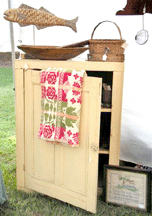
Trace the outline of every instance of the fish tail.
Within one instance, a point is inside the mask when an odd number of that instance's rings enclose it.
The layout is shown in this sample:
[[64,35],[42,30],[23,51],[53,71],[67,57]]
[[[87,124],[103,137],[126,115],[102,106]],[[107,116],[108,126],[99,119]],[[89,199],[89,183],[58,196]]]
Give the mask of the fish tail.
[[76,23],[78,21],[78,17],[74,18],[76,19],[68,20],[66,21],[66,25],[71,28],[76,32],[77,32]]

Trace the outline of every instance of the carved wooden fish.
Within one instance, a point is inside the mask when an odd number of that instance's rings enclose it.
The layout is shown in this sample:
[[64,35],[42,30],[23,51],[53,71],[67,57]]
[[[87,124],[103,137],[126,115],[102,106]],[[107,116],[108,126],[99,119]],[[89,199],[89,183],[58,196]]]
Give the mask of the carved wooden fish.
[[17,22],[19,25],[23,27],[23,26],[34,25],[39,29],[45,28],[51,26],[65,26],[69,27],[75,31],[76,32],[77,32],[76,25],[76,23],[78,19],[78,17],[72,20],[66,20],[58,17],[48,11],[44,8],[42,7],[38,10],[27,5],[23,4],[21,4],[19,8],[15,9],[10,9],[5,11],[4,14],[5,15],[4,18],[9,21],[13,22]]

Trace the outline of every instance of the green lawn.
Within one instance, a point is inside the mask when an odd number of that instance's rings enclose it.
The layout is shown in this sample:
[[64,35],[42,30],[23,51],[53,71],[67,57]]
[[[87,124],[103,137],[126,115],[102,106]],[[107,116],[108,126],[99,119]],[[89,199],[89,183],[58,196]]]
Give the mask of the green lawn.
[[[16,145],[15,130],[15,100],[13,88],[13,79],[12,70],[9,68],[0,68],[0,163],[3,173],[3,178],[5,186],[8,199],[6,203],[2,205],[0,203],[0,216],[55,216],[80,216],[85,215],[89,216],[94,215],[83,210],[79,208],[74,207],[70,205],[52,198],[37,193],[29,194],[16,190],[16,164],[15,157],[16,159],[15,150]],[[152,215],[147,213],[141,212],[130,208],[119,206],[108,205],[102,201],[102,197],[98,197],[98,205],[97,212],[96,216],[102,215],[107,216],[129,216]]]

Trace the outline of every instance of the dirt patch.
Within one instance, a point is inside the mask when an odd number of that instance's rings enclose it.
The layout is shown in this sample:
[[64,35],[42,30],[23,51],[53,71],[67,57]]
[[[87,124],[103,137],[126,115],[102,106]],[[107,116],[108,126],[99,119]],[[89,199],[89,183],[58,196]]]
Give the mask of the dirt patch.
[[[12,56],[11,52],[0,52],[0,67],[7,67],[5,68],[9,67],[8,68],[12,67]],[[18,59],[20,55],[20,53],[19,52],[15,52],[15,59]]]
[[12,66],[12,61],[6,61],[0,60],[0,68],[11,68]]

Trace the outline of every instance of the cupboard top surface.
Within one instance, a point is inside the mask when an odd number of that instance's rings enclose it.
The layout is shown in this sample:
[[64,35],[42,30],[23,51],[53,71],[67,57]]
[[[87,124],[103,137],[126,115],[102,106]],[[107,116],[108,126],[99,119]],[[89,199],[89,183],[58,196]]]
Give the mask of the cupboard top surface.
[[124,70],[124,63],[120,62],[104,62],[86,61],[58,61],[42,60],[38,60],[18,59],[20,60],[15,60],[15,68],[22,69],[46,69],[50,67],[57,67],[72,68],[78,70],[94,70],[99,71],[116,71],[123,72]]

